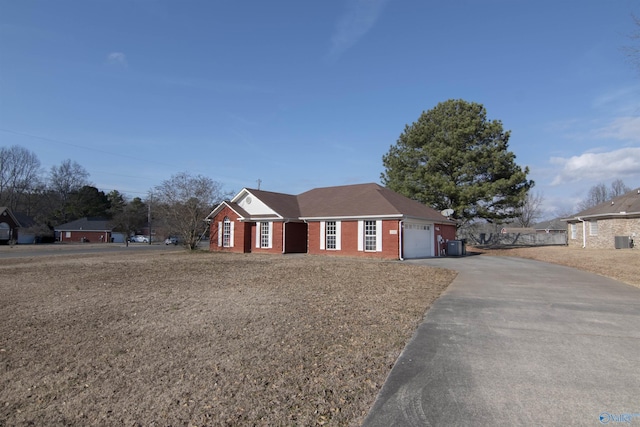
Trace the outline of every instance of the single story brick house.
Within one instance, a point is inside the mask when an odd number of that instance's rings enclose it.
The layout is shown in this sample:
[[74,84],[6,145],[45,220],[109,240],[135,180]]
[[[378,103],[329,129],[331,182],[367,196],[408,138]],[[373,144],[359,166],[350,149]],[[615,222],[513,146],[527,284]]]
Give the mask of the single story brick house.
[[568,223],[568,245],[573,247],[614,249],[629,248],[637,245],[640,234],[640,187],[608,201],[580,212],[568,218],[562,219]]
[[110,221],[103,218],[86,217],[58,226],[54,228],[60,242],[77,242],[106,243],[111,242],[112,233],[114,227],[110,225]]
[[17,241],[18,237],[18,230],[21,226],[20,222],[8,207],[0,207],[0,244],[6,244],[12,240]]
[[210,250],[246,253],[301,253],[342,255],[394,259],[417,258],[444,255],[447,241],[455,239],[456,223],[429,207],[374,183],[318,188],[297,195],[285,194],[245,188],[229,201],[222,202],[206,217],[210,224]]

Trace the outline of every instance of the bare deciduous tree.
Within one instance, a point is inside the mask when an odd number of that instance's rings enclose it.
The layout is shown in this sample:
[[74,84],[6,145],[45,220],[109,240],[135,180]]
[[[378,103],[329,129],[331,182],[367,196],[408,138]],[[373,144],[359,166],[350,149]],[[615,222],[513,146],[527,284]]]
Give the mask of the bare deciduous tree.
[[63,202],[66,202],[70,193],[78,190],[84,186],[90,185],[88,180],[89,174],[83,167],[76,162],[69,159],[67,159],[60,164],[60,166],[52,166],[49,176],[49,188],[53,191],[61,196]]
[[640,72],[640,18],[637,16],[632,14],[632,18],[635,24],[636,28],[634,32],[629,35],[630,39],[634,42],[632,45],[624,47],[623,49],[626,53],[632,65],[636,67]]
[[0,147],[0,206],[7,206],[16,211],[22,197],[31,190],[35,188],[39,182],[40,164],[36,154],[25,148],[16,145],[9,147]]
[[631,190],[628,188],[621,179],[616,179],[611,184],[610,189],[603,183],[596,184],[589,189],[586,199],[577,205],[579,211],[585,210],[605,202],[612,198],[623,194]]
[[70,216],[67,213],[67,209],[72,193],[80,190],[82,187],[90,185],[88,180],[89,174],[83,167],[76,162],[69,159],[64,161],[58,166],[52,166],[49,175],[48,186],[50,195],[58,208],[55,216],[57,221],[62,222],[66,222]]
[[200,175],[194,177],[184,172],[173,176],[155,188],[152,193],[153,207],[156,217],[160,218],[170,230],[178,235],[186,247],[190,249],[195,249],[202,233],[206,230],[207,224],[203,221],[216,204],[230,194],[223,192],[222,184],[211,179]]
[[542,213],[541,208],[544,199],[541,193],[529,191],[524,201],[523,205],[519,208],[516,220],[521,227],[527,228],[533,226],[540,218]]
[[611,184],[611,188],[609,196],[611,198],[619,196],[630,191],[632,189],[625,185],[625,183],[620,179],[615,179]]

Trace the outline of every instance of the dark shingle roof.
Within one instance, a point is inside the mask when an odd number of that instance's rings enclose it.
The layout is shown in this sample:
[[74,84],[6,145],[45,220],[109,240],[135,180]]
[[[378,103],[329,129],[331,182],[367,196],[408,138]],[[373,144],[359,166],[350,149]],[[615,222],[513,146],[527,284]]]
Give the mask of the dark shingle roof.
[[109,220],[102,218],[98,218],[86,217],[60,225],[54,228],[57,231],[80,231],[78,230],[87,231],[112,231],[114,227],[111,225]]
[[[296,196],[288,194],[246,188],[242,190],[253,195],[284,219],[339,218],[385,217],[411,218],[437,221],[441,223],[453,222],[434,209],[390,190],[375,183],[362,184],[319,188],[313,189]],[[278,219],[272,215],[251,215],[233,201],[226,201],[217,206],[206,218],[212,218],[225,204],[245,219]]]
[[601,217],[617,217],[640,216],[640,188],[638,188],[614,198],[608,201],[582,211],[566,219],[569,220],[580,218]]
[[386,216],[408,217],[444,221],[448,221],[441,213],[432,208],[390,190],[375,183],[362,184],[312,189],[298,196],[302,218],[339,217]]
[[4,212],[5,213],[11,217],[14,223],[16,223],[16,226],[21,227],[22,225],[18,219],[11,210],[7,207],[0,207],[0,214],[1,216]]
[[254,189],[245,189],[255,196],[280,215],[284,218],[291,219],[300,217],[300,210],[297,196],[288,194],[272,192]]

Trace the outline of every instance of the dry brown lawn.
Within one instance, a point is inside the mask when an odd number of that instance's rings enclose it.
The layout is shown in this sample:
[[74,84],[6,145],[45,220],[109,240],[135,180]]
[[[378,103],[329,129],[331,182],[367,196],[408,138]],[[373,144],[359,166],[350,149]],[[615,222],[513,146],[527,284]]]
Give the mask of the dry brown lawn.
[[50,257],[3,259],[0,265],[0,425],[123,425],[127,426],[276,425],[360,425],[396,359],[431,304],[454,278],[455,272],[392,262],[305,256],[268,256],[170,252],[164,253],[136,253],[129,254],[58,255]]
[[576,268],[608,277],[640,288],[640,250],[636,248],[616,250],[612,249],[591,249],[573,248],[562,246],[547,246],[545,247],[534,247],[499,249],[488,249],[470,248],[469,252],[480,252],[485,255],[508,256],[526,258],[558,264]]

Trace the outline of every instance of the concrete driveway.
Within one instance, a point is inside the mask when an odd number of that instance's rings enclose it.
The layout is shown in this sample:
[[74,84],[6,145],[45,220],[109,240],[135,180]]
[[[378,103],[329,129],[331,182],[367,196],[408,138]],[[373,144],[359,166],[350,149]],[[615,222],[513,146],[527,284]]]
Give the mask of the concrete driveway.
[[393,368],[364,424],[370,426],[571,425],[640,425],[640,289],[612,280],[566,267],[516,258],[480,256],[430,259],[411,262],[457,270],[459,274],[449,288],[427,313],[425,319]]

